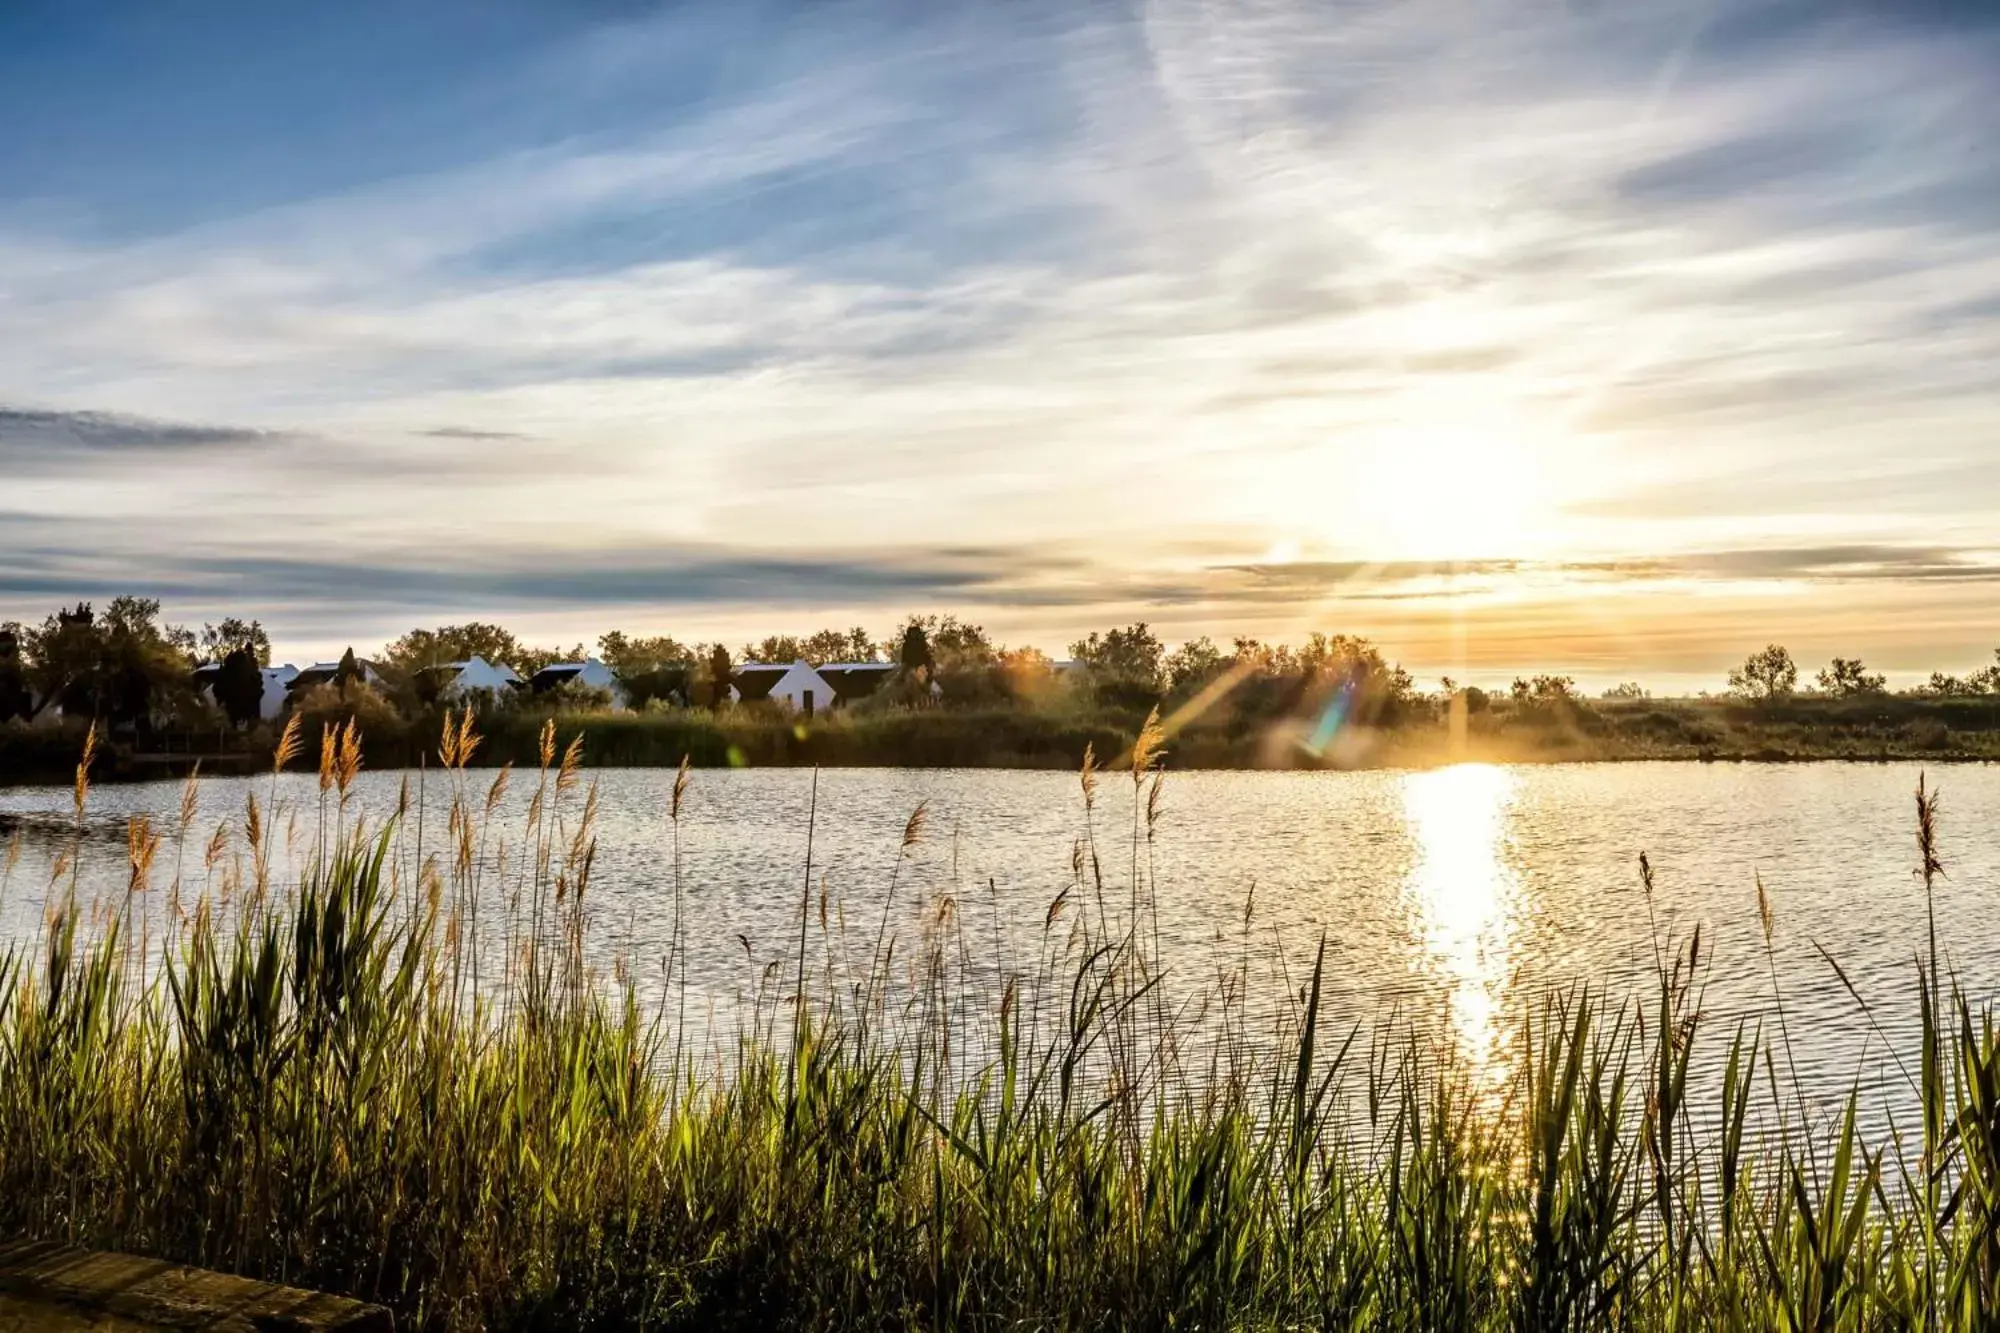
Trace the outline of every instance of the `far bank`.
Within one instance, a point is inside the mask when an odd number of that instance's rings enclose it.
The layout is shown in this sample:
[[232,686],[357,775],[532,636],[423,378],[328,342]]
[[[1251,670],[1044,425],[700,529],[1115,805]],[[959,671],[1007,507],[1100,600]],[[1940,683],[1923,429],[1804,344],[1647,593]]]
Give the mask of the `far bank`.
[[[1189,715],[1166,718],[1169,763],[1180,769],[1278,769],[1420,767],[1463,761],[1526,763],[1674,760],[1785,762],[1822,760],[1980,762],[2000,760],[2000,698],[1941,699],[1893,696],[1847,699],[1802,696],[1765,705],[1718,699],[1526,703],[1503,701],[1455,720],[1447,710],[1415,711],[1390,725],[1351,723],[1334,714],[1264,720]],[[762,709],[557,712],[502,708],[477,718],[477,766],[536,764],[545,723],[553,720],[560,747],[581,739],[581,762],[592,766],[671,767],[686,759],[696,767],[926,767],[1071,768],[1088,752],[1108,767],[1128,753],[1147,717],[1141,710],[891,709],[797,718]],[[96,781],[146,780],[183,774],[197,764],[214,775],[268,769],[279,734],[275,724],[240,734],[165,732],[101,735],[91,774]],[[66,782],[73,777],[87,727],[77,723],[34,726],[0,724],[0,784]],[[416,767],[435,761],[444,712],[413,717],[359,716],[371,768]],[[324,728],[344,718],[304,718],[297,765],[314,766]]]

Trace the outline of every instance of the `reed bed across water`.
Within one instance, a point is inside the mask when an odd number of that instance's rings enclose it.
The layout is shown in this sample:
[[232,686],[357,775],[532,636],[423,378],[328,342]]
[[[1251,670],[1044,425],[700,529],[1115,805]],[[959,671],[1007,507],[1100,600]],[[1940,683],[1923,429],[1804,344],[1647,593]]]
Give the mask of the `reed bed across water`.
[[[983,944],[950,897],[922,903],[914,939],[892,912],[849,929],[803,871],[795,945],[728,1042],[691,1037],[678,837],[686,769],[665,814],[659,883],[676,907],[669,954],[597,975],[585,964],[596,795],[548,730],[532,777],[466,771],[479,740],[463,718],[447,727],[430,780],[452,784],[448,828],[349,814],[362,745],[352,730],[325,739],[317,810],[250,800],[234,830],[193,846],[197,784],[171,827],[132,826],[123,900],[80,902],[73,858],[55,857],[42,938],[0,951],[0,1232],[148,1253],[383,1301],[411,1328],[1990,1329],[2000,1325],[2000,1034],[1942,965],[1935,932],[1918,947],[1920,1046],[1895,1053],[1922,1113],[1893,1143],[1867,1142],[1855,1126],[1858,1091],[1829,1123],[1797,1095],[1775,953],[1770,1019],[1717,1032],[1701,1015],[1701,938],[1660,939],[1655,985],[1638,996],[1555,990],[1529,1004],[1504,1087],[1486,1087],[1424,1034],[1330,1028],[1321,1009],[1322,962],[1302,976],[1255,976],[1247,958],[1195,1002],[1168,999],[1144,866],[1162,781],[1154,728],[1112,772],[1085,761],[1079,791],[1091,829],[1034,956],[1009,967],[994,999],[965,981]],[[483,885],[493,812],[511,780],[537,784],[510,882]],[[1936,796],[1918,788],[1914,869],[1927,896],[1942,885]],[[1284,987],[1278,1032],[1238,1041],[1256,986]],[[137,898],[170,894],[172,929],[149,939]],[[1129,852],[1129,884],[1106,883],[1099,831]],[[1689,1083],[1696,1050],[1727,1052],[1719,1087]],[[666,1003],[641,1002],[631,969],[662,968]],[[89,798],[87,752],[74,793],[79,831]],[[925,835],[921,809],[904,830],[905,849]]]

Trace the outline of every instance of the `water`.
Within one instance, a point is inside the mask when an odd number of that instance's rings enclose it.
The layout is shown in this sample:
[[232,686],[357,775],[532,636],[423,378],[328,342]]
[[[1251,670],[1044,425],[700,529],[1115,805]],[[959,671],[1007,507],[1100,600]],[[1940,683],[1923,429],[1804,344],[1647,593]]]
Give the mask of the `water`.
[[[1540,987],[1584,981],[1615,996],[1645,996],[1658,943],[1703,931],[1703,1011],[1714,1025],[1708,1064],[1737,1020],[1776,1022],[1775,987],[1801,1085],[1822,1106],[1860,1082],[1876,1129],[1907,1110],[1907,1090],[1890,1052],[1915,1049],[1915,958],[1927,935],[1914,838],[1915,766],[1826,764],[1792,766],[1600,765],[1453,768],[1427,772],[1169,774],[1154,837],[1137,834],[1138,874],[1156,889],[1160,949],[1179,995],[1198,993],[1224,968],[1249,960],[1254,1030],[1271,1030],[1325,935],[1328,1009],[1337,1020],[1431,1022],[1477,1067],[1498,1077],[1515,1057],[1519,1021]],[[1076,776],[1049,772],[846,770],[819,774],[816,814],[807,770],[695,772],[680,831],[694,1013],[733,1013],[795,948],[811,818],[812,886],[829,900],[831,934],[865,960],[894,877],[898,938],[912,941],[945,895],[958,907],[951,949],[980,985],[1033,963],[1052,902],[1068,888],[1060,920],[1098,911],[1092,844],[1110,916],[1128,910],[1134,865],[1134,793],[1128,776],[1103,775],[1088,823]],[[655,982],[672,932],[671,771],[601,770],[591,956],[604,970],[622,962],[644,987]],[[1935,900],[1939,938],[1962,985],[1982,999],[2000,990],[2000,767],[1940,770],[1946,875]],[[27,938],[40,926],[51,860],[76,843],[67,788],[0,789],[0,840],[18,832],[20,850],[0,907],[0,934]],[[140,812],[171,829],[182,794],[178,783],[95,790],[81,856],[86,894],[118,899],[127,883],[125,821]],[[271,781],[207,780],[180,872],[191,891],[216,881],[201,852],[216,822],[239,823],[248,790],[269,801]],[[505,883],[517,883],[530,780],[510,788],[487,846],[485,921],[505,918]],[[363,774],[351,813],[377,816],[395,807],[403,774]],[[319,797],[312,778],[284,778],[279,798],[299,813],[293,842],[310,844]],[[433,773],[425,785],[427,852],[442,846],[447,788]],[[161,914],[177,857],[172,841],[161,850],[144,910]],[[1775,950],[1768,959],[1756,907],[1759,875],[1775,910]],[[929,815],[922,837],[904,854],[904,823],[920,803]],[[1875,1012],[1871,1020],[1820,953],[1825,950]],[[1649,901],[1637,870],[1645,850],[1658,883]],[[468,786],[481,799],[493,774],[472,772]]]

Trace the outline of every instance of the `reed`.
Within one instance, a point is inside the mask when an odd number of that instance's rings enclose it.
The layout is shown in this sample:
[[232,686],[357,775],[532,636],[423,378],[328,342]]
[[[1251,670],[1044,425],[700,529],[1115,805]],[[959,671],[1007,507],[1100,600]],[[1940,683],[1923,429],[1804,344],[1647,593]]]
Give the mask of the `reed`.
[[[1925,1120],[1917,1159],[1862,1139],[1854,1093],[1832,1124],[1815,1120],[1798,1094],[1782,1039],[1753,1024],[1718,1034],[1702,1016],[1703,941],[1661,938],[1649,995],[1558,989],[1528,1006],[1506,1082],[1491,1088],[1423,1030],[1332,1028],[1324,1006],[1325,944],[1300,982],[1256,975],[1245,949],[1187,1009],[1165,1003],[1144,851],[1160,807],[1155,752],[1133,755],[1132,893],[1105,895],[1093,840],[1044,918],[1036,959],[979,989],[959,905],[948,894],[925,903],[920,937],[899,953],[887,910],[858,973],[807,873],[796,953],[764,966],[751,1015],[723,1041],[689,1031],[677,836],[661,878],[675,905],[663,1004],[641,1003],[628,959],[608,978],[585,964],[596,804],[571,751],[545,732],[527,828],[495,830],[496,784],[465,779],[478,739],[462,718],[444,728],[439,760],[453,793],[449,837],[425,839],[405,811],[370,825],[341,800],[360,765],[359,740],[333,737],[321,830],[300,840],[296,874],[272,865],[273,833],[297,813],[252,802],[239,838],[215,841],[184,895],[176,845],[177,928],[149,948],[134,938],[129,901],[100,912],[58,883],[41,939],[0,951],[0,1231],[151,1254],[385,1301],[413,1328],[1330,1328],[1414,1330],[1993,1328],[2000,1319],[2000,1033],[1944,970],[1936,938],[1917,961],[1925,1045],[1912,1073]],[[1917,798],[1922,891],[1941,891],[1938,805],[1927,789]],[[157,834],[140,826],[130,842],[135,897],[152,871]],[[255,893],[231,892],[229,842],[248,847]],[[1689,1079],[1697,1050],[1727,1053],[1719,1088]],[[674,834],[700,785],[682,769],[666,816]],[[896,869],[926,830],[921,807],[904,828]],[[479,899],[512,904],[504,922],[475,916]],[[1093,765],[1080,778],[1092,810],[1105,800]],[[189,785],[177,844],[199,805]]]

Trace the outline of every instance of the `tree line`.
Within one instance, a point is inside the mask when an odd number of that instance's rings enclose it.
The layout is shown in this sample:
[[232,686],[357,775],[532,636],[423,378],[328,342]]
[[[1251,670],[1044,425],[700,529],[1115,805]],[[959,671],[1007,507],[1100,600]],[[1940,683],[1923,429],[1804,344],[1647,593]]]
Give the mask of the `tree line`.
[[[1496,696],[1445,677],[1428,693],[1365,637],[1315,632],[1296,645],[1239,637],[1221,645],[1204,635],[1169,648],[1145,621],[1091,633],[1069,645],[1070,661],[1059,665],[1034,647],[1003,647],[981,625],[951,614],[909,616],[886,638],[857,627],[775,635],[737,646],[611,631],[594,645],[535,646],[498,624],[475,622],[412,629],[365,658],[349,647],[336,669],[287,701],[310,714],[356,716],[365,726],[409,720],[438,706],[433,667],[479,657],[531,677],[544,666],[596,656],[610,668],[628,705],[636,709],[727,707],[737,671],[746,663],[881,663],[895,668],[868,707],[976,708],[1084,705],[1131,712],[1201,703],[1208,714],[1242,726],[1335,706],[1355,720],[1390,726],[1414,715],[1436,716],[1453,700],[1475,715],[1494,707]],[[260,719],[271,641],[258,619],[230,617],[198,629],[166,623],[157,600],[126,596],[57,610],[37,625],[0,623],[0,723],[54,711],[120,728],[250,726]],[[1798,666],[1786,648],[1770,644],[1729,674],[1731,695],[1763,704],[1810,692],[1841,699],[1887,694],[1886,679],[1856,658],[1836,657],[1803,689]],[[1575,713],[1586,706],[1572,676],[1543,674],[1517,679],[1497,701],[1527,713]],[[2000,696],[2000,650],[1993,665],[1964,677],[1936,674],[1916,693],[1939,697]],[[487,700],[486,707],[581,709],[610,703],[585,687]],[[1606,701],[1637,701],[1650,697],[1636,682],[1604,691]]]

